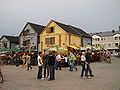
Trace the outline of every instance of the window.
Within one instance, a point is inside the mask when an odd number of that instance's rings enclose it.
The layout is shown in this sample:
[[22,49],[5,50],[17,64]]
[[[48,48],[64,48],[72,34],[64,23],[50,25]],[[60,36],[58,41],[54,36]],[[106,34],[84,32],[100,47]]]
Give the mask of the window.
[[103,40],[103,38],[100,39]]
[[7,48],[7,43],[2,44],[4,45],[4,48]]
[[0,49],[2,46],[2,44],[0,44]]
[[118,40],[118,37],[115,37],[115,40]]
[[55,32],[54,27],[50,27],[46,32],[47,33],[54,33]]
[[55,37],[50,37],[52,38],[45,38],[45,44],[55,44]]
[[29,34],[30,33],[30,29],[25,29],[27,30],[23,31],[23,35],[25,36]]
[[108,47],[111,47],[111,43],[110,44],[109,42]]
[[116,48],[118,45],[118,43],[115,43]]
[[30,40],[25,40],[27,41],[23,41],[23,46],[28,46],[26,45],[30,44]]
[[99,37],[98,40],[99,42]]

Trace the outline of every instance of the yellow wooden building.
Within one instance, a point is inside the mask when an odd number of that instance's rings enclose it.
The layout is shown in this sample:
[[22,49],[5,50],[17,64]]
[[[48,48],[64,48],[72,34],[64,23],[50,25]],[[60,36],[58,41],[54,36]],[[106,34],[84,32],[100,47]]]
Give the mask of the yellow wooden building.
[[57,46],[66,48],[70,47],[76,49],[81,46],[83,41],[82,40],[83,34],[82,36],[83,32],[85,37],[86,34],[86,37],[91,38],[89,35],[82,30],[78,28],[74,27],[70,25],[63,24],[59,22],[53,20],[52,19],[41,33],[40,36],[40,50],[43,51],[43,50],[57,45]]

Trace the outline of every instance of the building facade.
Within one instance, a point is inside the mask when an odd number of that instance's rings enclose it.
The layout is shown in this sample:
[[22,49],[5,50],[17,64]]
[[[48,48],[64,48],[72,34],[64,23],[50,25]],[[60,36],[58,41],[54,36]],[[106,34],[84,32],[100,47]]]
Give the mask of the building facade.
[[114,31],[103,32],[97,33],[92,34],[92,39],[93,37],[92,42],[92,44],[97,47],[100,47],[106,49],[110,51],[119,51],[118,45],[119,47],[120,43],[120,31],[116,31],[112,30]]
[[8,48],[9,49],[14,48],[18,48],[19,46],[19,37],[17,36],[7,36],[3,35],[0,40],[0,48]]
[[40,35],[40,48],[42,52],[43,50],[51,47],[57,45],[57,46],[66,48],[74,46],[75,47],[79,47],[83,45],[83,43],[84,37],[88,38],[88,43],[86,39],[86,43],[85,40],[84,42],[84,44],[87,43],[85,44],[91,43],[91,38],[92,40],[91,36],[82,30],[78,28],[74,27],[73,26],[60,23],[53,20],[51,20],[45,28]]
[[39,45],[40,47],[40,42],[39,35],[43,30],[43,29],[46,27],[41,25],[30,23],[31,22],[27,22],[27,23],[23,29],[19,36],[20,48],[24,48],[24,49],[28,48],[35,49],[37,51],[41,50],[40,49]]

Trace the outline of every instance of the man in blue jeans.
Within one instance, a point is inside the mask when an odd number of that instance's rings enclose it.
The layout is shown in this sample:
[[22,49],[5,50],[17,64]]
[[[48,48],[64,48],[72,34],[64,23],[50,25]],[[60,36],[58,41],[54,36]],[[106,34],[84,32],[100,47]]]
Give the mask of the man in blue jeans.
[[91,53],[90,49],[87,49],[87,52],[85,56],[86,58],[86,62],[88,63],[87,66],[87,75],[89,71],[90,77],[91,77],[95,76],[92,74],[92,70],[90,66],[91,54]]

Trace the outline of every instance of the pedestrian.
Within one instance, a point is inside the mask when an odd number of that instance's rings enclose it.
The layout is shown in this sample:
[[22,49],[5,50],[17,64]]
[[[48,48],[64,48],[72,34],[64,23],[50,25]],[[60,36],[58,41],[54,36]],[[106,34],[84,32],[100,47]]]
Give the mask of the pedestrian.
[[2,63],[3,65],[1,58],[1,52],[0,55],[0,76],[1,82],[0,83],[3,83],[4,81],[3,75],[1,70],[2,68]]
[[77,72],[77,69],[74,64],[75,64],[76,57],[75,56],[71,51],[69,51],[69,55],[68,58],[70,67],[70,71],[73,71],[74,68]]
[[82,52],[81,61],[82,70],[81,73],[81,77],[82,79],[85,71],[85,75],[87,79],[88,77],[87,71],[86,64],[89,64],[86,62],[85,53],[86,52]]
[[38,72],[37,79],[41,79],[41,80],[45,78],[42,78],[42,71],[43,61],[40,55],[43,53],[41,52],[39,52],[38,55],[37,59],[38,61]]
[[90,66],[91,58],[91,53],[90,49],[87,49],[87,52],[85,56],[86,58],[86,62],[88,63],[87,66],[87,75],[89,71],[90,77],[91,77],[95,76],[92,74],[92,70]]
[[15,64],[18,69],[19,67],[19,58],[15,58]]
[[47,77],[49,77],[49,68],[48,63],[49,55],[48,51],[44,50],[43,60],[44,72],[44,78],[46,78],[46,70],[47,72]]
[[58,69],[59,67],[59,70],[62,70],[61,65],[61,56],[59,52],[56,52],[56,67],[55,65],[57,71]]
[[55,51],[51,51],[53,52],[49,52],[48,67],[49,65],[50,72],[50,76],[49,81],[54,80],[55,80],[55,59],[56,59],[55,55]]
[[31,61],[30,63],[31,59],[30,54],[27,53],[26,57],[26,61],[27,69],[28,71],[30,67],[32,70]]
[[24,53],[21,58],[23,62],[22,67],[25,67],[26,63],[26,53]]

